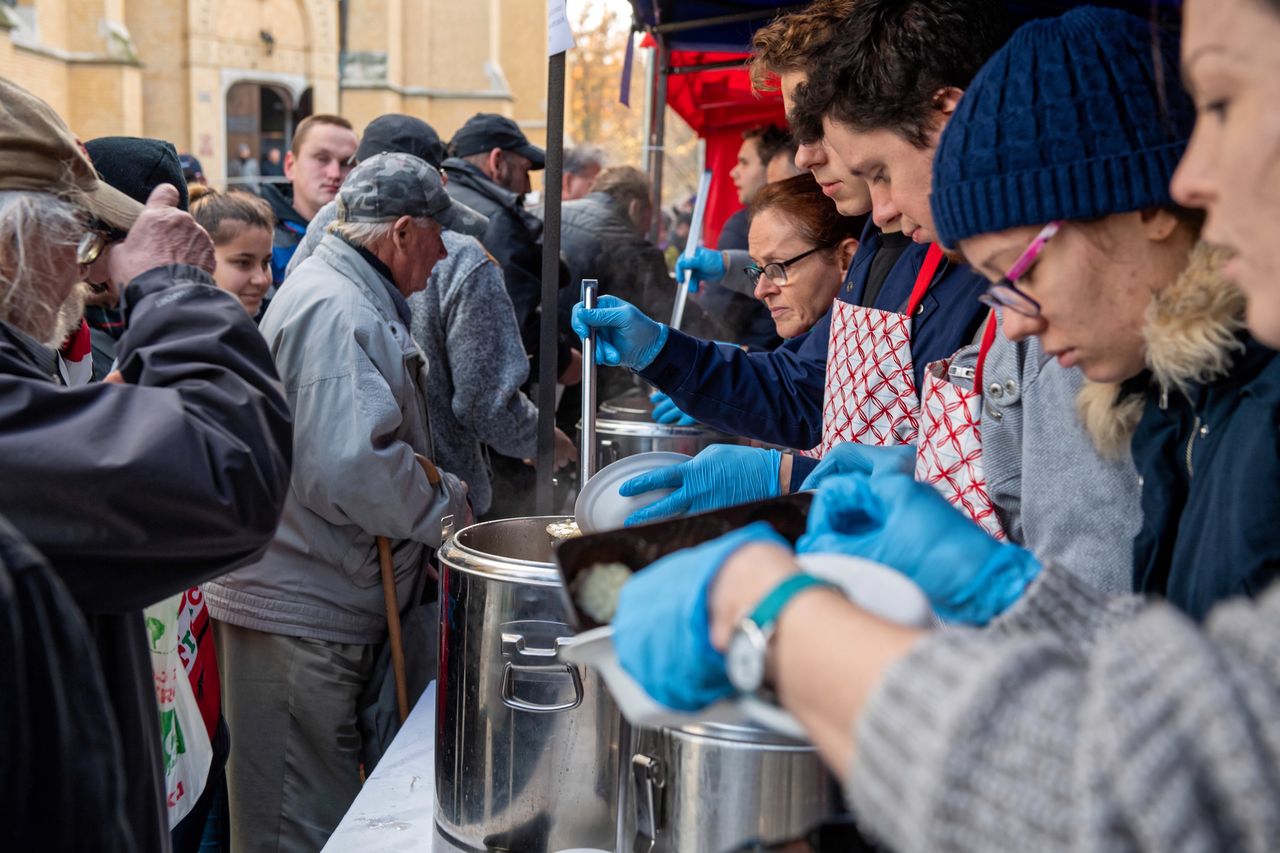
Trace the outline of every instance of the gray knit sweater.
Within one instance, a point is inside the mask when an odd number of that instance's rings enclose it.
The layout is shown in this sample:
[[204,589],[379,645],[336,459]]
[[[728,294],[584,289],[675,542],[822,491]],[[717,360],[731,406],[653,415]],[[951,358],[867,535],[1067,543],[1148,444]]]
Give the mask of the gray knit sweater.
[[[487,512],[492,499],[492,489],[484,445],[513,458],[532,458],[537,454],[537,407],[519,390],[528,377],[528,362],[502,272],[477,240],[445,230],[441,234],[449,256],[435,266],[426,289],[408,298],[412,314],[411,335],[428,357],[428,405],[437,466],[467,482],[472,506],[477,515]],[[288,268],[290,272],[313,251],[337,213],[332,201],[314,217]]]
[[1108,599],[1065,571],[1050,566],[1015,607],[987,631],[944,630],[928,638],[889,672],[857,723],[857,754],[846,781],[847,795],[864,828],[897,851],[1265,851],[1280,846],[1280,586],[1257,601],[1234,600],[1218,606],[1201,629],[1171,607],[1128,596]]

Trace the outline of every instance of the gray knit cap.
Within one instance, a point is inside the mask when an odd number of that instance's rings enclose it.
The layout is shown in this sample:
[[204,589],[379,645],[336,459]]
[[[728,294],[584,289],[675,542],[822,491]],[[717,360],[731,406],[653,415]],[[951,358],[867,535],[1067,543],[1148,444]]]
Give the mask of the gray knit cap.
[[337,220],[341,222],[391,222],[402,216],[430,217],[449,230],[474,236],[482,235],[488,226],[488,218],[464,205],[452,200],[445,188],[439,171],[420,158],[408,154],[391,152],[378,154],[362,162],[351,171],[338,192],[337,201]]

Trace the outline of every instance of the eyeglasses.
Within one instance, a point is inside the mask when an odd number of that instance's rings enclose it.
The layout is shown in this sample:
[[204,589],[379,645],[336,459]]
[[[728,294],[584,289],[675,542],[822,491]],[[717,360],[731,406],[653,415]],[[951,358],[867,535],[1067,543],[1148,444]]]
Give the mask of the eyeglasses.
[[106,235],[98,231],[91,230],[84,234],[77,245],[77,262],[82,266],[92,265],[101,255],[107,244]]
[[1037,235],[1000,280],[993,284],[978,298],[982,303],[994,308],[1007,308],[1021,315],[1033,318],[1040,316],[1041,308],[1039,303],[1015,285],[1016,281],[1024,276],[1040,255],[1048,241],[1060,230],[1063,221],[1055,220],[1046,225]]
[[93,264],[110,244],[123,240],[126,235],[108,226],[91,224],[77,244],[77,263],[83,266],[88,266]]
[[757,285],[762,275],[779,287],[784,287],[788,285],[787,268],[821,250],[831,248],[830,246],[817,246],[790,259],[780,262],[773,262],[762,266],[754,264],[743,269],[753,286]]

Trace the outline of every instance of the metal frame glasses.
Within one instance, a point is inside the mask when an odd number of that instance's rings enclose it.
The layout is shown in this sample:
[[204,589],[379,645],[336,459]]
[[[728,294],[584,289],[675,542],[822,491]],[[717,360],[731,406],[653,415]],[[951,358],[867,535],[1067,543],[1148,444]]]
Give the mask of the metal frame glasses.
[[766,264],[762,267],[758,264],[753,264],[743,269],[753,286],[757,285],[762,275],[779,287],[784,287],[789,284],[786,270],[790,266],[821,250],[831,248],[831,246],[820,245],[810,249],[788,260]]
[[1000,280],[990,286],[979,298],[982,303],[994,308],[1007,308],[1021,315],[1033,318],[1040,316],[1041,306],[1037,301],[1016,286],[1015,282],[1025,275],[1039,257],[1048,241],[1058,232],[1063,224],[1061,220],[1054,220],[1047,224],[1037,235]]

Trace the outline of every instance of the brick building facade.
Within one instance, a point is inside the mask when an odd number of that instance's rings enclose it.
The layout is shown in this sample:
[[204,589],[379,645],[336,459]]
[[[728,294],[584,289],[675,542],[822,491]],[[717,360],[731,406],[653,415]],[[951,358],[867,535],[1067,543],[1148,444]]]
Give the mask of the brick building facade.
[[546,0],[115,0],[0,0],[0,73],[48,100],[82,139],[119,134],[164,138],[200,158],[210,182],[219,185],[225,180],[228,153],[243,141],[260,157],[268,147],[287,148],[296,120],[313,112],[340,112],[360,130],[373,116],[392,111],[418,115],[434,125],[446,139],[474,111],[492,111],[515,117],[534,141],[544,138],[546,75]]

